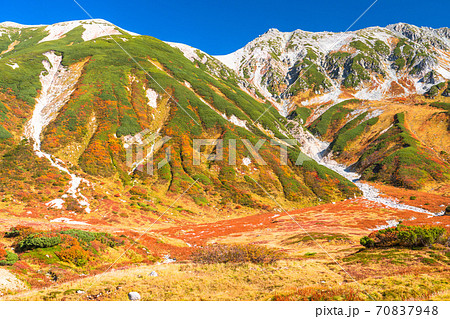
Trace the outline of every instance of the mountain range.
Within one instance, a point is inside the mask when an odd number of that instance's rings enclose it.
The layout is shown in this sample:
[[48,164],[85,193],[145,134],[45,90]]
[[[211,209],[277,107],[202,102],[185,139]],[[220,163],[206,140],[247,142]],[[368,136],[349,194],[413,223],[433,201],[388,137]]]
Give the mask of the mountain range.
[[[86,20],[59,23],[52,25],[25,26],[10,22],[0,23],[0,139],[0,186],[6,207],[16,206],[88,213],[101,210],[142,211],[155,215],[168,197],[185,191],[195,207],[243,207],[250,209],[264,209],[273,205],[272,195],[293,208],[359,196],[363,191],[353,183],[358,179],[413,189],[431,189],[446,194],[450,175],[449,157],[450,29],[421,28],[403,23],[343,33],[270,30],[237,51],[227,55],[214,56],[184,44],[167,42],[129,32],[103,20]],[[127,164],[127,153],[140,143],[147,133],[171,137],[167,143],[153,143],[150,153],[159,162],[170,152],[170,162],[150,175],[145,173],[146,157]],[[193,165],[193,139],[208,139],[216,141],[202,153],[214,152],[219,140],[223,141],[225,158],[231,153],[230,140],[238,140],[236,166],[224,161],[208,161],[205,157],[201,165]],[[283,143],[283,139],[296,139],[299,144],[288,146],[288,165],[280,165],[280,149],[268,141]],[[246,140],[255,146],[260,138],[267,141],[260,149],[261,163],[242,141]],[[345,177],[330,165],[330,161],[359,174],[355,179]]]
[[230,55],[214,56],[186,44],[161,41],[153,37],[129,32],[104,20],[87,20],[28,26],[10,22],[0,23],[0,300],[418,300],[449,300],[450,160],[450,33],[448,28],[432,29],[403,23],[342,33],[270,30]]

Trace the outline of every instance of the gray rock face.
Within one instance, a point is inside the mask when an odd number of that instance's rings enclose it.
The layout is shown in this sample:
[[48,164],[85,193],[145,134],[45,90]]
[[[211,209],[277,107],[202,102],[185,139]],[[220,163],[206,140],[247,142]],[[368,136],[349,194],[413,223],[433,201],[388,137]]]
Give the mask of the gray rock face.
[[448,38],[446,39],[450,39],[450,28],[446,27],[442,27],[444,28],[437,29],[436,32],[438,34],[443,37]]
[[[226,64],[253,85],[267,98],[288,100],[299,92],[304,92],[310,89],[319,94],[324,94],[344,86],[360,90],[372,91],[374,82],[382,83],[377,89],[383,97],[390,97],[391,93],[388,89],[392,83],[403,77],[417,84],[416,88],[408,88],[406,94],[413,94],[426,91],[432,85],[445,80],[446,73],[441,72],[444,64],[440,61],[442,54],[439,50],[447,51],[450,47],[450,28],[435,29],[410,25],[403,22],[385,27],[374,27],[343,33],[319,32],[314,33],[298,30],[291,32],[281,32],[275,29],[270,30],[235,52],[225,56],[216,56],[219,60]],[[417,82],[433,69],[438,73],[434,77]]]
[[139,301],[141,298],[140,294],[137,292],[129,292],[128,295],[129,300],[132,301]]

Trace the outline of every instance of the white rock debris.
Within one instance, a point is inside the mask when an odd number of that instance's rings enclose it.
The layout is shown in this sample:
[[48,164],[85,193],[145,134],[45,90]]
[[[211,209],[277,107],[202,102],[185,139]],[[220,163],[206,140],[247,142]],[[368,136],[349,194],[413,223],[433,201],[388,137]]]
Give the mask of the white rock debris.
[[[182,51],[182,52],[186,58],[193,62],[197,60],[204,64],[205,63],[207,62],[207,57],[210,56],[206,53],[200,50],[185,44],[179,43],[170,42],[166,42],[166,43],[175,48],[177,48]],[[198,54],[199,52],[202,56],[201,58]]]
[[[408,34],[396,32],[399,24],[385,27],[371,27],[356,31],[349,31],[344,33],[322,32],[309,32],[301,30],[296,30],[292,32],[283,32],[272,28],[240,49],[227,55],[218,55],[214,57],[246,79],[268,99],[276,102],[280,113],[284,111],[279,100],[289,100],[291,96],[289,90],[296,81],[291,75],[300,70],[295,66],[311,53],[314,57],[313,59],[319,70],[326,78],[332,87],[320,92],[320,96],[302,101],[303,106],[332,101],[339,102],[342,72],[331,78],[324,68],[327,64],[330,53],[338,51],[355,54],[351,44],[358,40],[373,47],[379,41],[392,48],[392,37],[407,38]],[[421,79],[424,74],[434,69],[441,77],[436,81],[440,82],[450,79],[450,58],[447,52],[436,47],[434,54],[437,60],[421,67],[423,72],[413,75],[406,74],[392,66],[392,62],[383,58],[380,67],[385,75],[381,78],[371,73],[371,81],[361,84],[354,95],[355,98],[374,100],[425,93],[434,84],[426,83]],[[446,46],[450,46],[450,40],[445,36],[440,35],[437,29],[411,27],[415,28],[415,36],[424,36],[432,42],[445,43]],[[268,88],[280,83],[288,85],[278,93],[269,92]],[[418,47],[422,41],[416,41]]]
[[62,218],[57,218],[50,221],[52,223],[63,223],[75,225],[89,225],[88,223],[77,221],[72,220],[68,218],[60,217]]
[[313,159],[320,164],[334,171],[340,175],[353,182],[363,193],[363,198],[376,203],[381,204],[387,207],[404,210],[408,210],[416,212],[428,214],[433,216],[436,215],[426,210],[421,208],[403,204],[401,204],[395,199],[382,197],[380,191],[374,187],[361,181],[360,180],[360,175],[354,172],[352,172],[344,165],[338,163],[331,159],[332,155],[330,152],[327,156],[323,156],[329,145],[329,143],[320,140],[307,131],[300,127],[295,133],[295,136],[301,144],[301,151]]
[[129,300],[132,301],[139,301],[141,298],[140,294],[137,292],[129,292],[128,295]]
[[20,66],[16,63],[11,63],[13,64],[6,64],[9,66],[14,69],[20,68],[18,67]]
[[246,166],[250,165],[252,161],[251,160],[249,157],[244,157],[242,161],[242,164]]
[[148,105],[151,107],[156,109],[157,107],[157,102],[158,96],[157,92],[150,88],[146,89],[146,91],[145,88],[144,89],[146,93],[146,96],[148,100]]
[[223,115],[225,119],[226,119],[232,123],[243,128],[248,129],[246,125],[247,122],[245,120],[241,120],[234,115],[230,115],[232,116],[228,119],[226,116],[227,115]]
[[[63,161],[53,158],[51,154],[46,153],[41,150],[41,134],[43,130],[51,121],[55,119],[59,110],[69,99],[81,74],[81,70],[77,73],[62,66],[62,57],[57,55],[52,51],[43,54],[48,60],[42,61],[47,72],[42,72],[40,76],[41,86],[41,91],[39,95],[36,99],[36,102],[31,119],[26,124],[24,130],[24,136],[33,141],[33,147],[37,156],[47,158],[51,165],[68,174],[71,178],[66,194],[77,200],[87,213],[91,211],[89,203],[87,199],[78,189],[82,182],[89,184],[88,181],[70,172],[64,165]],[[57,199],[47,203],[48,206],[56,208],[62,208],[63,199]]]
[[49,207],[52,208],[60,209],[63,209],[64,200],[59,198],[57,199],[55,199],[45,204]]
[[372,229],[369,229],[367,230],[374,231],[390,228],[395,227],[398,225],[399,225],[399,221],[393,220],[387,220],[386,223],[386,225],[381,225],[376,227]]
[[[49,34],[38,43],[56,40],[63,38],[67,33],[71,31],[77,27],[81,26],[85,29],[82,34],[82,39],[85,41],[89,41],[101,37],[113,35],[118,35],[122,34],[118,27],[109,22],[105,20],[99,19],[95,19],[91,20],[80,20],[64,22],[46,26],[45,30]],[[121,30],[131,35],[138,35],[135,33]]]
[[339,98],[339,97],[342,92],[340,89],[336,89],[332,91],[323,95],[321,95],[305,101],[300,102],[304,106],[306,106],[314,104],[322,104],[330,102],[334,102],[333,104],[343,101],[344,100]]

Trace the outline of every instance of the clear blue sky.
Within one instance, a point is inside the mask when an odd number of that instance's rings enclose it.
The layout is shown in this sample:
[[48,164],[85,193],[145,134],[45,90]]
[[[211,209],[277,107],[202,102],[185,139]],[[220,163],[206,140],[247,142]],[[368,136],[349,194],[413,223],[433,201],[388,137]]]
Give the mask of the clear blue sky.
[[[277,28],[282,31],[291,31],[298,29],[309,31],[344,31],[375,0],[299,0],[295,1],[277,0],[225,0],[193,0],[189,1],[153,0],[76,0],[95,18],[103,18],[127,30],[169,41],[186,43],[212,54],[227,54],[241,47],[270,28]],[[385,26],[390,23],[405,22],[420,26],[441,27],[445,26],[450,27],[450,0],[379,0],[366,15],[353,26],[351,30],[359,29],[370,26]],[[24,0],[20,1],[1,1],[0,21],[12,21],[24,24],[49,24],[69,20],[88,19],[89,17],[71,0],[46,1]]]

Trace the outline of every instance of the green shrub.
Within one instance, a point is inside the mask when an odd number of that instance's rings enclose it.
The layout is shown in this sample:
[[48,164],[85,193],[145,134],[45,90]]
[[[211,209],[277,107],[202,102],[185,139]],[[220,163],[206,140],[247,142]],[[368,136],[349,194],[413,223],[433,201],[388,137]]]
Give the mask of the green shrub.
[[377,231],[372,233],[368,236],[365,236],[360,240],[360,244],[368,248],[375,247],[390,247],[397,246],[414,248],[415,247],[423,247],[430,246],[436,243],[446,243],[447,238],[446,229],[442,227],[432,226],[407,226],[399,224],[398,226]]
[[431,105],[431,106],[444,109],[448,111],[450,111],[450,103],[440,102],[434,102],[429,104]]
[[371,238],[367,237],[369,236],[365,236],[360,239],[360,244],[368,248],[374,247],[375,245],[375,241]]
[[6,252],[6,256],[7,257],[0,259],[0,266],[10,266],[15,264],[18,260],[19,259],[17,254],[8,251]]
[[23,240],[18,243],[17,247],[19,251],[24,251],[39,248],[46,248],[56,246],[62,242],[61,236],[59,234],[45,233],[36,233],[29,235]]
[[418,247],[429,246],[435,243],[440,242],[446,233],[445,228],[441,227],[430,227],[412,226],[408,227],[404,226],[399,228],[398,238],[401,246]]
[[0,126],[0,139],[7,139],[13,137],[13,135],[1,125]]
[[339,103],[331,107],[326,111],[317,119],[311,124],[309,128],[312,133],[317,135],[324,136],[326,135],[329,129],[333,126],[337,126],[338,123],[344,119],[347,114],[351,113],[350,109],[344,107],[345,105],[355,103],[360,103],[360,100],[355,99],[351,99]]
[[33,228],[28,226],[23,226],[19,225],[17,226],[9,228],[11,229],[7,232],[5,232],[5,238],[15,238],[20,237],[24,238],[30,234],[34,232]]

